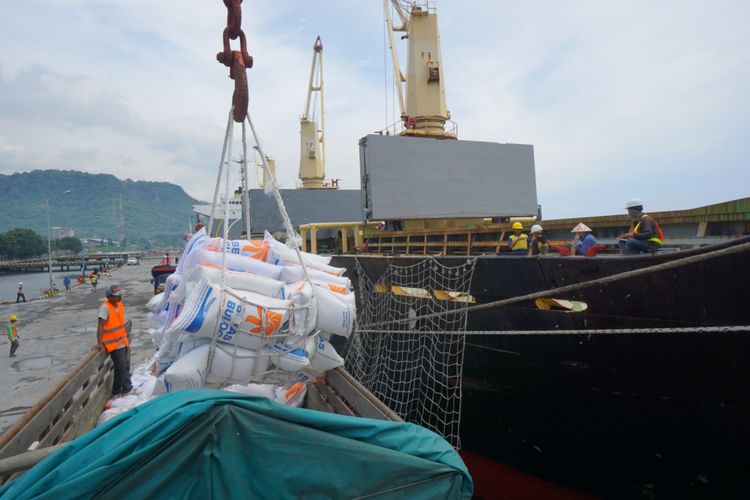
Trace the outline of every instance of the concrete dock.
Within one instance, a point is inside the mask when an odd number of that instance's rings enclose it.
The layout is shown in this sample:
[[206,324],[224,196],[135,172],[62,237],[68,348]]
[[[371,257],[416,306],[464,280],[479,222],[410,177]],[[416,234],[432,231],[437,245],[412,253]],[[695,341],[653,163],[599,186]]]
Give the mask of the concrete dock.
[[[4,432],[36,402],[50,391],[58,382],[75,368],[92,348],[96,342],[97,311],[108,286],[116,284],[124,288],[123,302],[125,306],[126,318],[133,321],[131,336],[131,360],[133,368],[150,358],[153,353],[153,346],[148,331],[146,302],[153,296],[150,269],[158,263],[158,259],[142,259],[139,265],[122,267],[113,271],[111,277],[100,279],[97,292],[90,293],[90,284],[75,287],[69,295],[64,292],[55,297],[18,304],[0,305],[0,320],[3,324],[3,331],[0,337],[0,378],[3,388],[0,392],[0,433]],[[8,317],[14,314],[19,318],[17,325],[20,341],[20,346],[14,358],[9,358],[10,343],[6,331]]]

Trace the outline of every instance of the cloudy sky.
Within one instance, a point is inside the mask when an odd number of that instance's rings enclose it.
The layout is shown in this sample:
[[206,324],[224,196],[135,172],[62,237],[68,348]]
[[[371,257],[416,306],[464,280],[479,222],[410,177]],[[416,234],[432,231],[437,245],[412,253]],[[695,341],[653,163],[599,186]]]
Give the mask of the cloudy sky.
[[[681,209],[750,196],[750,134],[750,1],[616,1],[440,0],[438,6],[448,104],[462,139],[534,144],[538,195],[546,218],[621,213],[625,198],[643,197],[649,210]],[[150,0],[0,0],[0,173],[56,168],[111,173],[124,178],[175,182],[196,198],[210,199],[233,87],[225,68],[215,61],[227,12],[220,0],[157,2]],[[324,41],[328,177],[341,179],[344,188],[358,188],[358,139],[396,120],[384,43],[382,2],[378,0],[245,0],[243,25],[256,66],[249,72],[251,113],[266,151],[276,157],[282,186],[293,188],[298,168],[299,116],[303,113],[313,42],[318,34]]]

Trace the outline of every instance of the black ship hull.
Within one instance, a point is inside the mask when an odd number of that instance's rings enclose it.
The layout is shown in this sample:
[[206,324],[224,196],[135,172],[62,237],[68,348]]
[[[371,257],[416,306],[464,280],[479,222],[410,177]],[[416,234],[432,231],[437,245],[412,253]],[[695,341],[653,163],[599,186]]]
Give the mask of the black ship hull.
[[[491,335],[468,334],[462,372],[461,449],[490,460],[587,493],[609,497],[735,497],[747,491],[750,441],[750,334],[742,327],[750,324],[750,240],[746,238],[719,246],[633,258],[606,257],[590,258],[486,256],[477,260],[470,291],[479,304],[577,284],[581,287],[553,297],[584,302],[588,308],[582,313],[538,309],[530,299],[505,306],[468,312],[466,331],[492,331]],[[375,282],[390,264],[406,266],[425,257],[358,257],[359,271]],[[340,256],[333,262],[353,270],[352,256]],[[460,257],[436,257],[443,265],[460,264]]]

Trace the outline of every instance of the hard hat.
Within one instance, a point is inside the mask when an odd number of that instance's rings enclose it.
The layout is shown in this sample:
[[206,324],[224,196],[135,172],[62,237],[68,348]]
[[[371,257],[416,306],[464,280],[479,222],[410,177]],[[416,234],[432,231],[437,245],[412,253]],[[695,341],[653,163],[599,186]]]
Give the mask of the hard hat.
[[19,281],[19,285],[22,285],[24,283],[20,282]]
[[538,232],[542,232],[543,230],[542,226],[538,224],[536,224],[531,227],[530,234],[533,234]]
[[590,232],[593,230],[590,228],[582,223],[578,223],[571,231],[572,233],[585,232]]
[[10,321],[17,321],[17,317],[15,315],[11,315],[9,318]]
[[626,203],[626,207],[624,208],[628,209],[638,207],[643,207],[643,201],[637,198],[630,198]]
[[123,289],[118,286],[114,285],[112,285],[107,289],[106,294],[108,296],[122,296],[124,291],[123,290]]
[[523,226],[521,222],[514,222],[512,226],[512,229],[523,229]]

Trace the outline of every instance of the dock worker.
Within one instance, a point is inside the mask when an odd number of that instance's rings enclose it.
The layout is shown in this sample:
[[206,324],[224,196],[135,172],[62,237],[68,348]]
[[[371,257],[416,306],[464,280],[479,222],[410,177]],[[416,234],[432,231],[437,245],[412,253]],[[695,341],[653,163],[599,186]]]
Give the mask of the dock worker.
[[17,296],[16,303],[18,303],[22,300],[24,302],[26,302],[25,293],[24,295],[23,288],[23,283],[19,281],[17,288]]
[[90,292],[92,293],[96,292],[98,280],[98,276],[96,273],[92,273],[90,277],[91,288]]
[[113,396],[130,392],[132,387],[128,370],[128,357],[129,341],[126,329],[125,312],[122,302],[123,289],[118,286],[114,285],[109,287],[106,292],[107,299],[99,306],[97,333],[97,347],[109,354],[114,366],[114,373],[112,389]]
[[624,255],[630,255],[648,253],[655,253],[663,243],[664,237],[663,233],[657,222],[650,216],[643,213],[643,203],[640,199],[634,198],[626,201],[626,208],[632,221],[630,232],[619,235],[617,239],[620,253]]
[[571,243],[571,253],[575,255],[586,255],[586,252],[592,247],[598,244],[597,240],[592,233],[592,229],[583,223],[579,223],[570,231],[576,235]]
[[66,293],[70,293],[71,291],[71,281],[70,277],[66,275],[64,278],[63,283]]
[[543,230],[542,225],[536,224],[531,227],[530,233],[528,254],[531,255],[547,254],[549,251],[550,245],[547,239],[543,234]]
[[521,255],[527,255],[528,251],[528,236],[522,232],[523,230],[523,225],[518,221],[513,223],[512,228],[514,232],[508,239],[507,242],[509,247],[514,254]]
[[9,317],[9,322],[7,326],[7,331],[9,339],[11,343],[10,350],[10,357],[16,357],[15,353],[18,348],[20,344],[20,338],[17,331],[17,325],[16,327],[17,318],[14,314]]

